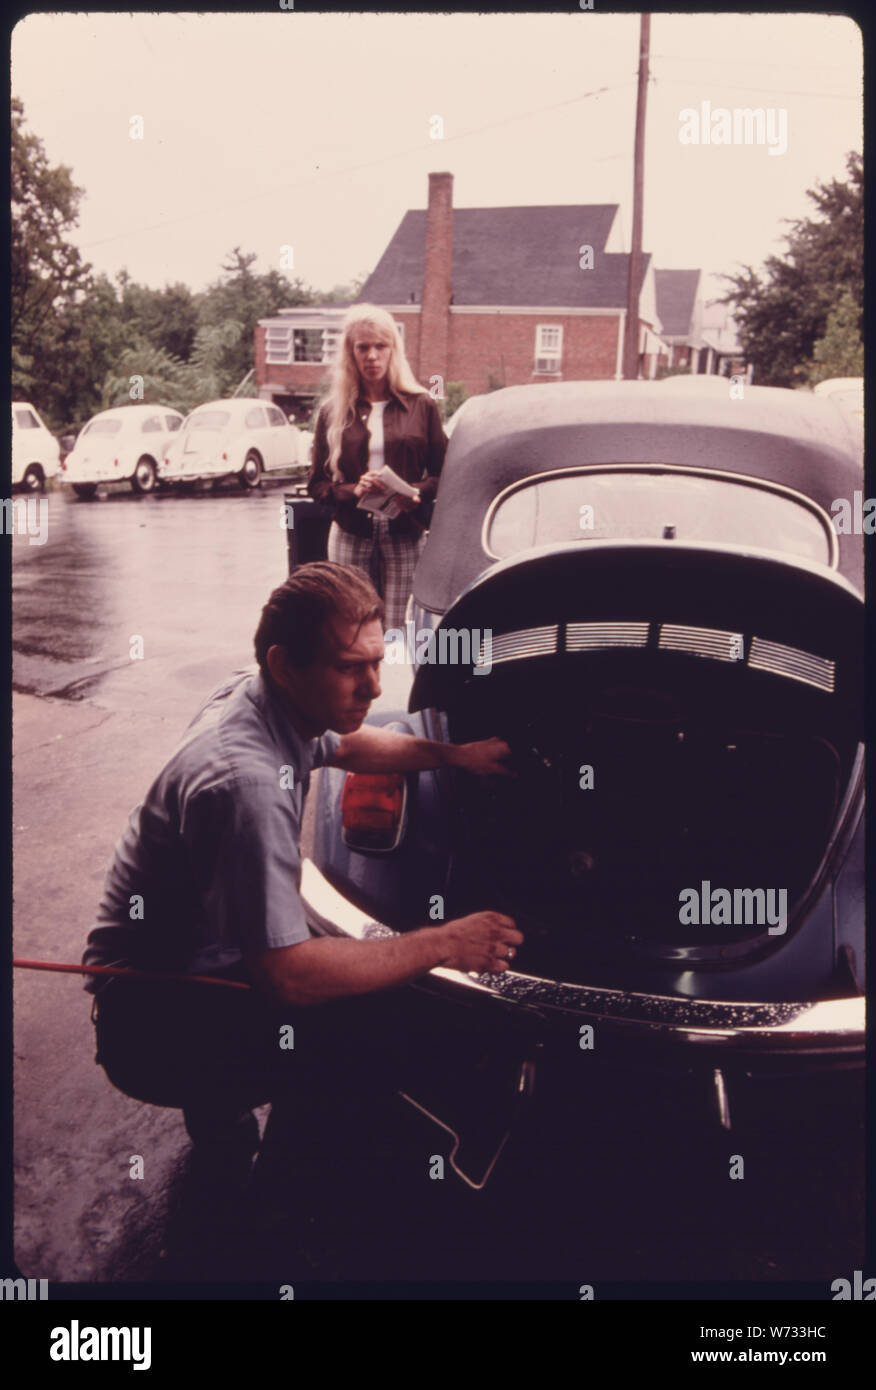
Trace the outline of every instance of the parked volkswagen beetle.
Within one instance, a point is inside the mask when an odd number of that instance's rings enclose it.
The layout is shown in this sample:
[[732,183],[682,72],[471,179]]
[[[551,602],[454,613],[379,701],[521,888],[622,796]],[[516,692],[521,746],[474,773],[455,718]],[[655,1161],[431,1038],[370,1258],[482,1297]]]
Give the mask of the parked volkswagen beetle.
[[[315,848],[302,880],[313,930],[354,935],[395,932],[488,907],[514,916],[526,939],[507,974],[475,977],[439,968],[416,986],[432,1007],[469,1020],[481,1042],[494,1035],[510,1093],[526,1094],[538,1070],[566,1066],[586,1047],[601,1062],[702,1073],[713,1082],[717,1115],[729,1126],[734,1091],[749,1073],[861,1066],[864,1046],[863,537],[836,534],[831,506],[862,487],[858,440],[840,412],[807,394],[747,386],[742,399],[677,390],[667,383],[565,383],[507,388],[468,402],[448,450],[432,527],[417,571],[406,631],[387,635],[387,662],[410,659],[413,678],[408,708],[379,718],[413,734],[458,742],[499,734],[515,751],[517,778],[480,779],[452,770],[381,779],[323,769],[317,792]],[[460,1066],[440,1099],[410,1098],[457,1133],[453,1094],[477,1084],[474,1067]]]
[[96,414],[81,430],[72,449],[66,456],[62,475],[64,484],[70,484],[76,494],[85,499],[93,497],[100,485],[130,482],[132,490],[138,493],[152,492],[156,487],[158,465],[169,440],[182,423],[183,415],[173,408],[139,403],[114,408]]
[[236,476],[243,488],[257,488],[265,473],[288,471],[307,462],[307,441],[300,430],[273,404],[252,398],[230,398],[201,405],[187,417],[179,433],[168,446],[162,459],[159,476],[162,483],[175,483]]
[[13,486],[27,492],[44,492],[46,482],[57,475],[60,465],[60,452],[57,439],[51,434],[33,406],[26,402],[12,402],[12,438],[11,481]]

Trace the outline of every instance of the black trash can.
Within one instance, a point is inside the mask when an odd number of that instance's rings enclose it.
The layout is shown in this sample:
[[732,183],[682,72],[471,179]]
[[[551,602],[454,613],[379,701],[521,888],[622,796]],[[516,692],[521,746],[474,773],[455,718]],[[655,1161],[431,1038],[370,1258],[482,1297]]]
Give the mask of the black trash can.
[[327,538],[332,519],[332,509],[325,505],[297,492],[286,492],[284,496],[284,511],[286,522],[288,566],[289,574],[297,565],[327,559]]

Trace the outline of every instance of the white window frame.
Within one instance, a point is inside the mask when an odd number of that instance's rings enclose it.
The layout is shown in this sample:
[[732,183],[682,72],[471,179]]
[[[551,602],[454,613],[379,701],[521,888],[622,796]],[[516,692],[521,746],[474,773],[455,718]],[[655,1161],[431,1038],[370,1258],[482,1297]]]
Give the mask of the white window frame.
[[563,324],[537,324],[536,329],[535,341],[534,374],[557,375],[561,370],[563,343]]
[[292,324],[279,326],[267,326],[265,335],[266,365],[291,365],[293,360],[293,349]]

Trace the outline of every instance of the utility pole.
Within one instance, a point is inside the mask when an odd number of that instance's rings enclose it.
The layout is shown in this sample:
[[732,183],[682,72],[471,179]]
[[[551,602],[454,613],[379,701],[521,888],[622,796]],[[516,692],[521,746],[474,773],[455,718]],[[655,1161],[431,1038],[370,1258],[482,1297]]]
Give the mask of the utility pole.
[[623,375],[625,380],[635,380],[638,374],[639,308],[639,288],[641,276],[645,122],[649,58],[650,14],[640,15],[640,42],[634,156],[634,173],[631,248],[629,263],[625,340],[624,344]]

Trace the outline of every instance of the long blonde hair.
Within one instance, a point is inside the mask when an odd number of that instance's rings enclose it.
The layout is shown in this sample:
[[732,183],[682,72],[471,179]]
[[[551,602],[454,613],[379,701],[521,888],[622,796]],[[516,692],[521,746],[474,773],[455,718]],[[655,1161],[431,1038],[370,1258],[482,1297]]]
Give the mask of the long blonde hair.
[[363,329],[369,329],[391,348],[386,381],[391,390],[413,394],[426,393],[426,389],[416,380],[406,356],[397,325],[391,315],[381,307],[364,303],[351,306],[344,318],[342,336],[332,368],[329,389],[324,405],[327,412],[327,439],[329,450],[326,469],[335,482],[341,477],[338,464],[344,430],[352,423],[355,416],[355,403],[362,390],[362,383],[353,352],[353,343]]

